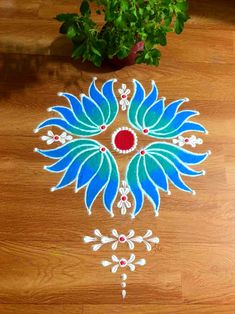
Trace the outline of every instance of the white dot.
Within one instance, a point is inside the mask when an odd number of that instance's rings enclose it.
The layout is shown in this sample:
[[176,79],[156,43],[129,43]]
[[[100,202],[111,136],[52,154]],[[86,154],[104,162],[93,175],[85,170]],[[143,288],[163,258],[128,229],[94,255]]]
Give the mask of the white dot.
[[38,152],[38,148],[34,148],[34,152]]
[[189,102],[189,98],[185,97],[187,98],[184,98],[185,102]]
[[38,133],[39,130],[38,129],[34,129],[34,133]]
[[202,170],[202,175],[205,175],[206,173],[206,171],[204,170]]
[[159,212],[156,212],[155,215],[155,217],[158,217],[159,216]]
[[168,195],[171,195],[171,191],[169,189],[167,192]]
[[196,191],[194,189],[192,192],[192,195],[196,195]]
[[56,187],[53,187],[49,190],[52,192],[54,192],[56,189]]
[[58,92],[57,95],[59,96],[63,96],[63,93],[62,92]]
[[51,112],[52,110],[51,106],[50,108],[47,109],[48,112]]

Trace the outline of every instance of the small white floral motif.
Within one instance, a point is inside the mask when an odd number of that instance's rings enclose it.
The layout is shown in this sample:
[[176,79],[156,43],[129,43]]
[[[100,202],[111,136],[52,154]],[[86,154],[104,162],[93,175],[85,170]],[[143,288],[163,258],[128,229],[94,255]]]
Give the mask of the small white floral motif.
[[62,132],[61,135],[55,134],[50,130],[47,133],[47,135],[41,137],[41,139],[47,143],[49,145],[55,142],[59,142],[63,144],[67,141],[69,141],[73,139],[74,138],[70,135],[66,135],[68,134],[66,132]]
[[128,195],[130,191],[126,182],[126,181],[123,180],[122,183],[122,187],[119,188],[120,195],[121,193],[120,199],[117,205],[117,207],[121,209],[121,214],[124,215],[125,215],[127,211],[128,210],[126,209],[131,207],[131,204],[129,200],[128,199]]
[[203,140],[200,138],[196,138],[195,134],[190,137],[177,136],[179,137],[175,139],[173,139],[173,143],[176,144],[177,144],[181,147],[185,145],[191,145],[191,147],[196,147],[197,144],[199,144],[199,145],[203,143]]
[[131,90],[126,88],[126,84],[122,84],[122,87],[118,89],[118,91],[121,97],[121,100],[119,102],[120,105],[122,110],[124,111],[126,110],[128,105],[129,105],[128,96],[130,92],[130,91]]
[[135,261],[135,254],[131,254],[129,259],[124,258],[120,258],[120,260],[116,255],[112,255],[111,259],[113,260],[111,261],[103,261],[101,262],[102,266],[106,267],[112,265],[111,271],[112,273],[116,273],[119,267],[121,268],[130,267],[128,268],[132,271],[134,271],[136,267],[135,265],[137,265],[142,266],[146,264],[146,260],[144,259],[142,259]]
[[108,243],[112,243],[112,247],[111,245],[112,250],[116,250],[119,244],[127,243],[130,250],[133,250],[135,246],[135,243],[144,243],[146,247],[147,251],[151,251],[152,247],[151,243],[156,244],[160,243],[159,242],[159,238],[157,237],[152,237],[152,233],[153,234],[151,230],[147,230],[147,232],[143,235],[145,236],[138,236],[134,237],[135,233],[134,230],[130,230],[128,234],[127,235],[123,234],[119,234],[116,229],[112,229],[112,237],[105,236],[101,234],[101,232],[97,229],[93,231],[96,237],[85,236],[84,238],[84,242],[87,243],[96,242],[100,242],[93,245],[92,244],[92,249],[95,251],[99,250],[103,245]]

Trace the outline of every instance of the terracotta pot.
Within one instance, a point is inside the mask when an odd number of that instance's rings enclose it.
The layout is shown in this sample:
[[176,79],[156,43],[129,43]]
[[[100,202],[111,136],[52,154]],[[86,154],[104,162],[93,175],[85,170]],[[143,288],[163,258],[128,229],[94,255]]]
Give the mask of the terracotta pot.
[[138,51],[143,51],[144,49],[144,42],[142,41],[138,42],[132,47],[130,54],[127,57],[123,59],[118,59],[115,55],[114,58],[109,61],[116,66],[121,67],[122,67],[135,64],[135,60],[137,56]]

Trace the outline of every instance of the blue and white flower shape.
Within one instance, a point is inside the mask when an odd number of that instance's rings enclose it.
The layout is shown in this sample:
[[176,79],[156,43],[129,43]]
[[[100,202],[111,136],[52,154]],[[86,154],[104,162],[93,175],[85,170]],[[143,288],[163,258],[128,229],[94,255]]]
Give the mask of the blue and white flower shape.
[[[58,94],[68,100],[70,107],[61,106],[49,107],[49,111],[55,112],[60,116],[51,118],[43,122],[36,128],[35,133],[46,127],[55,126],[72,135],[74,139],[57,148],[45,150],[35,149],[39,154],[57,161],[53,164],[44,168],[52,172],[63,172],[62,179],[51,191],[61,189],[75,182],[75,192],[86,187],[85,198],[85,203],[88,213],[91,214],[91,208],[98,195],[103,191],[103,204],[107,211],[113,216],[113,205],[117,195],[120,183],[118,167],[115,159],[109,149],[93,139],[88,139],[103,132],[112,124],[118,113],[119,108],[118,101],[114,93],[113,86],[116,79],[105,81],[100,91],[96,86],[95,80],[90,84],[88,96],[82,94],[80,100],[72,94],[64,93]],[[127,186],[133,196],[134,202],[132,217],[136,216],[142,209],[145,196],[152,202],[157,217],[160,204],[160,198],[159,189],[169,193],[169,181],[179,189],[187,192],[196,193],[184,183],[182,176],[198,176],[206,172],[193,170],[189,166],[198,164],[207,158],[210,152],[202,154],[194,153],[166,141],[174,138],[186,132],[197,132],[208,133],[201,124],[189,120],[199,113],[195,111],[187,110],[179,111],[179,107],[188,99],[179,99],[165,106],[165,98],[158,98],[158,90],[156,84],[152,80],[152,88],[147,96],[143,87],[138,81],[134,79],[134,93],[128,104],[128,119],[131,126],[139,132],[145,135],[158,140],[137,151],[128,164],[126,172],[126,178]],[[119,132],[119,138],[122,133],[129,132],[129,136],[133,138],[134,147],[126,150],[121,150],[116,147],[116,151],[123,153],[131,153],[137,144],[134,131],[127,128],[121,128]],[[127,201],[127,195],[122,196],[122,201]],[[115,146],[115,139],[113,135],[112,142]],[[118,131],[114,133],[116,137]]]
[[61,93],[58,95],[64,97],[69,101],[70,108],[63,106],[56,106],[48,109],[61,115],[57,118],[51,118],[41,123],[34,132],[38,132],[41,128],[55,126],[75,136],[83,137],[71,141],[57,148],[46,150],[36,149],[34,150],[46,157],[57,160],[54,164],[44,167],[47,170],[53,172],[64,172],[64,173],[59,183],[50,190],[54,191],[63,188],[75,182],[75,192],[79,191],[81,188],[86,187],[85,198],[85,203],[88,213],[91,214],[91,210],[93,203],[99,194],[103,191],[103,203],[107,211],[113,216],[113,203],[117,195],[119,184],[119,174],[116,162],[113,156],[109,150],[98,142],[92,139],[84,138],[100,134],[113,122],[118,112],[118,103],[113,90],[113,85],[116,80],[112,79],[104,83],[100,92],[95,84],[94,79],[89,88],[89,97],[83,94],[81,96],[81,100],[69,93]]
[[[134,218],[142,209],[145,196],[152,202],[156,216],[158,216],[160,201],[159,189],[170,194],[169,185],[169,181],[176,187],[181,190],[187,192],[196,193],[192,189],[185,184],[181,176],[195,176],[204,175],[206,171],[197,171],[190,168],[191,165],[199,164],[206,159],[210,152],[202,154],[193,153],[175,145],[162,141],[150,143],[147,147],[140,150],[131,160],[127,168],[126,175],[126,180],[133,195],[135,203],[132,215]],[[165,98],[158,99],[158,90],[154,81],[152,81],[152,89],[146,97],[144,87],[136,79],[134,82],[135,91],[131,100],[128,113],[128,119],[133,128],[151,137],[163,140],[171,139],[186,132],[197,132],[208,133],[202,125],[198,123],[189,121],[191,117],[200,114],[196,111],[186,110],[178,111],[179,107],[189,99],[185,98],[174,101],[165,107]]]

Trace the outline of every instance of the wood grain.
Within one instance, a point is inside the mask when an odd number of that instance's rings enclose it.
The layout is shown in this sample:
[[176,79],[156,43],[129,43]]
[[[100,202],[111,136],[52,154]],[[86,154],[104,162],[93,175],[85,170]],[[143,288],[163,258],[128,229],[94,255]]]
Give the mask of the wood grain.
[[[116,70],[107,62],[100,68],[70,59],[71,44],[58,34],[58,23],[52,19],[57,13],[77,11],[76,0],[49,1],[39,0],[28,1],[24,0],[11,2],[2,0],[0,4],[0,66],[1,70],[0,87],[0,217],[0,314],[81,314],[138,313],[155,314],[178,313],[201,314],[235,313],[235,131],[235,8],[233,0],[219,1],[190,0],[190,18],[183,35],[170,34],[168,46],[162,48],[161,66],[157,68],[144,65],[136,65]],[[40,122],[50,116],[46,109],[53,105],[66,105],[65,101],[57,96],[58,91],[67,91],[75,94],[86,93],[91,80],[94,76],[98,77],[98,87],[106,80],[114,77],[118,79],[116,91],[122,82],[132,89],[132,79],[137,78],[149,91],[151,78],[157,82],[160,96],[165,96],[169,102],[177,98],[187,97],[191,100],[183,108],[198,110],[200,115],[196,120],[202,123],[209,131],[208,136],[202,136],[204,144],[196,148],[195,152],[213,151],[204,164],[194,168],[206,170],[206,176],[195,178],[186,178],[186,182],[197,192],[196,197],[173,188],[171,197],[161,193],[160,216],[154,220],[152,206],[146,201],[144,209],[134,220],[121,216],[117,208],[113,219],[104,211],[100,197],[96,202],[92,217],[87,215],[84,205],[84,191],[75,194],[72,186],[52,194],[49,188],[55,185],[60,176],[45,172],[42,167],[51,162],[33,151],[35,147],[46,148],[45,144],[39,138],[44,132],[34,135],[33,130]],[[83,241],[84,235],[91,235],[96,227],[108,236],[113,228],[125,233],[134,228],[137,235],[142,235],[150,228],[160,239],[160,243],[148,253],[141,244],[136,245],[135,251],[137,258],[146,258],[147,264],[129,275],[127,281],[127,297],[124,304],[120,294],[120,273],[114,274],[100,265],[102,259],[110,259],[113,253],[108,245],[95,253]],[[111,149],[110,138],[115,128],[129,124],[123,112],[104,134],[95,137]],[[133,154],[122,156],[113,151],[123,178],[126,165]],[[131,255],[129,249],[125,246],[114,253],[119,257]],[[138,149],[150,140],[140,135]]]

